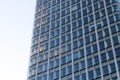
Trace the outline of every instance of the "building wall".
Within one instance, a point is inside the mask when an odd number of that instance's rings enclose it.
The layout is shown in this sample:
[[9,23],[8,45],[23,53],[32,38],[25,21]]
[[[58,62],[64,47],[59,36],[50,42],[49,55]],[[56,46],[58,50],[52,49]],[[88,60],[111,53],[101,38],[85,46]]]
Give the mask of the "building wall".
[[120,0],[37,0],[36,6],[36,10],[34,24],[32,41],[31,52],[29,69],[28,80],[94,80],[120,80]]

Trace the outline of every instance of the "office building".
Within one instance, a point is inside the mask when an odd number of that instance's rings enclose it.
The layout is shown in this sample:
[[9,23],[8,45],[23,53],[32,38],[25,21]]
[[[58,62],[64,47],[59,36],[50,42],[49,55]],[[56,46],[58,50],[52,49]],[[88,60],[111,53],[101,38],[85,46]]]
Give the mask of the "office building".
[[29,68],[28,73],[28,80],[120,80],[120,0],[37,0],[36,7],[34,24],[32,42],[30,60]]

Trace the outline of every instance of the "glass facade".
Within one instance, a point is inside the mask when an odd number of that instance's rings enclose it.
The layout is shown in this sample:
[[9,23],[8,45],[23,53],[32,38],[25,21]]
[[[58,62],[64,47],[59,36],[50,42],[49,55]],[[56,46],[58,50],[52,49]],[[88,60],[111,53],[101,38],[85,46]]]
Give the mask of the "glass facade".
[[28,80],[120,80],[120,0],[37,0],[36,5],[35,17],[34,24],[32,42],[30,60],[29,68],[28,73]]

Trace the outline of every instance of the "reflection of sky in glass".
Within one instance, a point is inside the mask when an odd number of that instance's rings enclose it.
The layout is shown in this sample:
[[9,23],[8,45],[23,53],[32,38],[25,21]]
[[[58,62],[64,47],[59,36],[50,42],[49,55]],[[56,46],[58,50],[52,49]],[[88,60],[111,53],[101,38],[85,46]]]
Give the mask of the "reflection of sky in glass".
[[27,78],[27,73],[28,61],[30,51],[31,37],[33,24],[34,10],[35,0],[0,0],[0,80],[26,80]]

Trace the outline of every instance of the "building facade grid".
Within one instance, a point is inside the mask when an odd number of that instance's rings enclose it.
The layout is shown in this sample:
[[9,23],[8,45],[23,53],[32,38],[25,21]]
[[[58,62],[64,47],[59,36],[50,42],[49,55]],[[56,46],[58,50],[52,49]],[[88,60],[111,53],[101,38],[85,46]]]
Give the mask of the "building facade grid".
[[28,80],[120,80],[120,0],[37,0],[36,4],[36,8],[34,24],[32,42],[31,50],[30,61],[28,76]]

